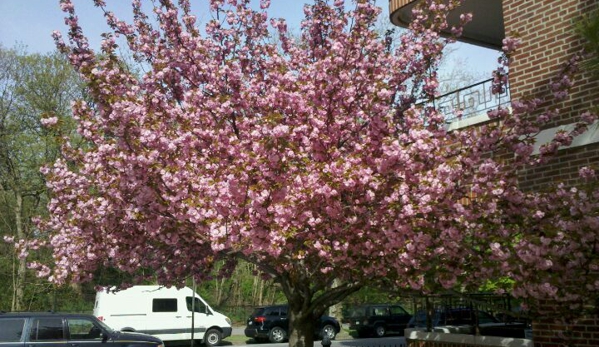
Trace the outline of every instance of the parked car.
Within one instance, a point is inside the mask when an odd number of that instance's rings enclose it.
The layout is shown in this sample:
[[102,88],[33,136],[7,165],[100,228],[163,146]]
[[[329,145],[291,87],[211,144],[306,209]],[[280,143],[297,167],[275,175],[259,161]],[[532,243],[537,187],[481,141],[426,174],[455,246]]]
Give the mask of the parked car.
[[[475,323],[478,317],[479,331],[481,335],[520,338],[524,338],[527,325],[525,322],[512,322],[504,323],[490,313],[480,310],[476,310],[466,307],[448,308],[435,310],[431,318],[431,324],[434,331],[439,332],[469,334],[475,334]],[[426,329],[427,325],[427,317],[425,311],[418,311],[412,318],[408,324],[408,328],[417,329]]]
[[403,335],[403,332],[411,318],[411,316],[402,306],[394,304],[370,304],[356,307],[351,310],[349,318],[350,329],[356,332],[359,337],[364,337],[372,335],[379,337],[383,337],[389,332],[395,332]]
[[59,347],[70,347],[75,346],[98,347],[110,345],[112,347],[165,347],[160,339],[150,335],[135,333],[127,333],[113,330],[93,316],[85,314],[45,313],[26,312],[28,313],[0,313],[0,346],[5,347],[17,347],[49,345]]
[[167,343],[178,341],[189,341],[192,337],[210,347],[221,345],[223,339],[231,335],[232,331],[231,322],[229,318],[213,309],[204,299],[188,287],[178,289],[174,287],[169,288],[153,285],[141,285],[114,292],[103,290],[97,292],[93,313],[99,320],[116,329],[122,331],[146,333],[154,335]]
[[[246,337],[250,337],[257,341],[268,341],[278,343],[283,342],[287,340],[289,331],[288,310],[288,305],[276,305],[272,306],[265,306],[256,308],[247,320],[247,324],[244,332]],[[321,339],[326,336],[332,341],[340,331],[340,323],[334,318],[323,314],[320,318],[314,333],[315,338]]]

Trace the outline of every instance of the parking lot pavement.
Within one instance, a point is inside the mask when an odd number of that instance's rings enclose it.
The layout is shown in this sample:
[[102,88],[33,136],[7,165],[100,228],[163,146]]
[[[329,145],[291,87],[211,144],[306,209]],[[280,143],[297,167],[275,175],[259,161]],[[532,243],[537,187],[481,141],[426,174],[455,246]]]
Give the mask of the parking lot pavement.
[[245,336],[244,330],[245,328],[245,326],[233,326],[232,329],[232,335],[236,335]]

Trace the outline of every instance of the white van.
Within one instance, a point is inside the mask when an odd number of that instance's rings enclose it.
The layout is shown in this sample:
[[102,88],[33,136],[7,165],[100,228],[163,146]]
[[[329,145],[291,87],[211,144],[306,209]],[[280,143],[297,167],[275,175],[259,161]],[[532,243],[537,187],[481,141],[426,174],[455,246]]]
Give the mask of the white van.
[[104,290],[97,292],[93,314],[99,319],[115,330],[138,332],[153,335],[165,341],[179,341],[192,339],[192,326],[193,328],[193,340],[202,340],[208,346],[216,346],[220,344],[223,338],[230,336],[232,331],[231,320],[224,315],[214,310],[196,293],[191,289],[187,287],[180,289],[149,285],[147,286],[134,286],[125,290],[114,292],[108,292]]

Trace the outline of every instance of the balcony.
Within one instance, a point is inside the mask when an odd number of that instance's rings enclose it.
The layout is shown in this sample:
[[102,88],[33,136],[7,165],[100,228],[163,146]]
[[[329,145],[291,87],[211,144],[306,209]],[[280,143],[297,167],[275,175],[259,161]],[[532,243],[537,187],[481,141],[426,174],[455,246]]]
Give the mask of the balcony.
[[497,94],[492,94],[492,78],[442,95],[430,101],[422,103],[422,105],[433,106],[446,116],[446,121],[450,129],[455,129],[484,122],[488,120],[487,111],[508,105],[511,101],[508,85],[504,86],[504,92]]
[[[465,0],[462,7],[449,14],[448,21],[450,26],[455,23],[459,23],[459,16],[463,13],[473,13],[473,19],[464,29],[463,36],[458,40],[468,43],[488,48],[496,49],[500,49],[505,35],[504,23],[502,5],[502,0]],[[410,23],[412,10],[421,0],[389,0],[389,10],[391,22],[395,25],[403,27],[407,27]]]

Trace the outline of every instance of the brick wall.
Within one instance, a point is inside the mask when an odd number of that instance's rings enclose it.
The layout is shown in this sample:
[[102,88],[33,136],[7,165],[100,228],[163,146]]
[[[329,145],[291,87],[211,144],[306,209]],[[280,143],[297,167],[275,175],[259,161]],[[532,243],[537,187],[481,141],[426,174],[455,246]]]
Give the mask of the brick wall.
[[[510,66],[510,87],[513,100],[531,97],[546,97],[550,95],[549,84],[569,58],[582,49],[582,42],[574,30],[574,23],[583,14],[588,13],[599,6],[599,0],[503,0],[503,6],[506,35],[519,37],[523,43]],[[520,182],[523,188],[533,190],[541,189],[547,185],[559,181],[569,184],[576,184],[578,169],[583,166],[592,166],[599,167],[599,144],[595,143],[584,146],[561,150],[559,155],[546,165],[523,172],[520,178]],[[570,324],[557,323],[551,318],[540,318],[533,322],[533,338],[535,347],[560,347],[564,346],[595,347],[599,346],[599,317],[590,317],[578,320]],[[559,106],[560,114],[548,127],[570,124],[577,121],[577,116],[586,109],[599,107],[599,81],[588,73],[582,73],[575,81],[575,86],[570,97],[563,102],[543,105],[547,107]],[[553,316],[549,314],[544,317]]]
[[504,347],[500,345],[491,346],[484,344],[477,345],[475,344],[451,343],[453,342],[428,341],[423,341],[413,340],[407,342],[407,347]]
[[[503,0],[503,6],[506,35],[517,36],[523,42],[510,67],[510,82],[512,99],[518,99],[535,95],[548,95],[548,83],[558,72],[562,66],[573,55],[582,49],[582,41],[574,30],[574,23],[583,14],[598,6],[597,0],[561,0],[557,1],[537,0]],[[571,122],[573,111],[586,108],[591,104],[597,105],[597,99],[599,95],[599,85],[596,79],[587,74],[577,81],[577,86],[572,98],[562,105],[567,111],[560,120],[562,124]]]
[[405,336],[408,347],[532,347],[532,341],[527,339],[498,337],[490,336],[478,336],[462,334],[431,332],[418,331],[411,329],[406,329]]
[[561,150],[559,156],[555,158],[545,165],[540,166],[533,168],[521,173],[520,178],[520,182],[525,182],[527,189],[532,190],[539,190],[549,184],[555,183],[556,181],[563,182],[567,185],[571,186],[578,182],[578,168],[585,166],[599,166],[599,143],[595,143],[590,145],[574,148]]
[[[506,35],[521,37],[522,45],[510,66],[510,87],[513,100],[532,97],[546,97],[550,95],[549,83],[559,72],[568,59],[582,49],[582,41],[574,30],[574,22],[584,14],[599,6],[598,0],[561,0],[557,1],[537,0],[503,0],[503,6]],[[582,165],[599,165],[599,145],[590,145],[562,151],[559,156],[545,166],[522,173],[520,182],[523,188],[531,190],[542,189],[546,184],[564,181],[569,184],[577,183],[577,172]],[[560,115],[547,128],[574,123],[582,112],[592,107],[599,107],[599,81],[588,73],[582,73],[575,81],[575,86],[569,99],[556,104],[545,104],[546,107],[559,107]]]
[[590,317],[588,318],[581,318],[570,324],[559,323],[551,319],[539,319],[533,322],[533,338],[535,347],[561,347],[565,346],[572,347],[595,347],[599,346],[599,317]]

